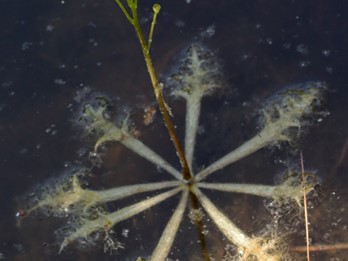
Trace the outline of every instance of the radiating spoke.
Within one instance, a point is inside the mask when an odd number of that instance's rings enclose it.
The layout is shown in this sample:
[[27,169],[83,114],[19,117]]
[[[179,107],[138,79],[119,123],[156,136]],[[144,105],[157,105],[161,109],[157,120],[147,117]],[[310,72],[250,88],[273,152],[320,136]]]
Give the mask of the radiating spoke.
[[263,197],[273,197],[274,193],[274,191],[280,186],[263,185],[253,184],[249,184],[227,183],[209,183],[201,182],[196,185],[200,188],[209,189],[210,189],[227,192],[237,193],[241,193],[246,194],[255,195]]
[[69,236],[65,238],[60,248],[60,252],[71,242],[81,237],[86,238],[92,233],[101,230],[106,228],[104,227],[112,227],[116,224],[144,211],[149,208],[165,200],[179,192],[183,188],[178,187],[158,195],[139,202],[109,214],[105,215],[100,214],[98,218],[94,220],[89,220],[85,222],[82,226],[77,229]]
[[193,190],[200,202],[203,207],[222,233],[233,243],[239,246],[245,247],[249,244],[251,239],[245,234],[225,215],[197,188],[193,187]]
[[140,193],[147,192],[169,188],[180,185],[180,181],[166,181],[168,182],[147,183],[143,184],[129,185],[114,188],[100,191],[95,191],[96,195],[98,198],[97,202],[107,202],[116,200],[135,195],[136,194]]
[[181,173],[174,168],[165,160],[142,142],[136,138],[129,132],[128,127],[127,120],[123,124],[121,128],[115,125],[110,121],[104,117],[105,108],[94,108],[89,105],[85,107],[84,114],[85,117],[90,119],[91,122],[86,126],[87,130],[91,132],[96,132],[102,134],[95,143],[94,150],[97,151],[100,146],[105,142],[116,141],[121,143],[128,148],[142,157],[146,159],[151,162],[157,166],[162,168],[179,180],[183,179]]
[[153,163],[155,165],[165,170],[176,178],[177,179],[181,181],[182,177],[181,173],[174,168],[165,160],[142,142],[135,138],[131,136],[121,141],[122,144],[136,153],[142,157]]
[[265,133],[261,132],[261,133],[257,135],[242,145],[210,165],[197,174],[195,178],[197,182],[203,180],[211,174],[218,170],[223,168],[230,164],[231,164],[247,156],[264,147],[269,145],[273,142],[274,138],[269,133]]
[[167,224],[165,230],[164,230],[160,239],[152,255],[151,260],[152,261],[162,261],[166,259],[172,246],[180,224],[182,220],[183,215],[185,211],[188,195],[188,191],[184,190],[181,199],[176,209],[171,218]]
[[303,117],[310,115],[317,109],[316,107],[322,96],[323,91],[326,87],[325,83],[319,82],[310,82],[302,86],[294,86],[294,88],[278,94],[274,102],[272,102],[264,109],[262,121],[264,126],[260,132],[242,145],[237,148],[218,160],[196,175],[196,182],[201,181],[214,172],[247,156],[262,148],[285,141],[290,141],[295,137],[287,130],[294,128],[298,129],[299,133],[302,127],[307,125],[309,121],[303,120]]

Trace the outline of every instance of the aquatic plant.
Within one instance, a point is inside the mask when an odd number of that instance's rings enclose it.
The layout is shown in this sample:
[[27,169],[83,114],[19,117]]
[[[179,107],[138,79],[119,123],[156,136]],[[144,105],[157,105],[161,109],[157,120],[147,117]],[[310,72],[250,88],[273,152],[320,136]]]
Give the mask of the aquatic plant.
[[[70,244],[80,239],[87,239],[98,233],[104,234],[104,249],[108,251],[125,247],[110,236],[115,225],[136,215],[180,193],[181,197],[158,242],[149,259],[153,261],[161,261],[167,258],[187,208],[189,208],[189,218],[195,223],[200,235],[203,259],[210,260],[209,254],[202,229],[202,216],[206,213],[221,232],[235,248],[235,254],[227,253],[224,260],[287,260],[286,248],[275,233],[262,236],[249,236],[241,229],[206,196],[203,190],[214,190],[226,193],[243,193],[268,198],[280,205],[292,202],[301,209],[304,192],[309,193],[314,190],[315,183],[310,176],[301,177],[295,173],[289,174],[282,184],[274,185],[223,183],[208,182],[207,178],[223,168],[263,148],[292,142],[319,117],[326,115],[321,111],[323,95],[327,86],[322,82],[308,82],[291,86],[271,97],[260,112],[260,128],[258,133],[242,144],[208,166],[194,173],[193,166],[196,136],[198,129],[202,98],[224,87],[219,80],[221,74],[218,63],[210,50],[197,41],[189,46],[178,70],[170,80],[173,90],[172,95],[186,100],[185,150],[182,149],[170,118],[170,109],[163,97],[163,85],[158,80],[151,62],[150,49],[156,18],[160,10],[160,5],[154,5],[154,16],[147,41],[144,37],[139,24],[137,12],[137,0],[127,0],[131,14],[120,1],[115,0],[128,20],[134,27],[141,46],[159,107],[179,158],[182,169],[178,170],[141,141],[133,132],[126,118],[119,126],[108,117],[107,106],[103,103],[89,103],[84,106],[80,121],[87,132],[97,137],[93,150],[96,155],[104,144],[110,142],[117,142],[170,174],[168,181],[121,186],[105,190],[90,190],[81,185],[79,170],[53,188],[45,190],[39,200],[26,212],[30,213],[39,209],[50,209],[51,214],[60,216],[65,215],[74,217],[60,247],[60,253]],[[143,199],[110,213],[101,207],[104,203],[119,200],[139,193],[165,191]],[[189,200],[191,200],[191,206],[187,207]]]

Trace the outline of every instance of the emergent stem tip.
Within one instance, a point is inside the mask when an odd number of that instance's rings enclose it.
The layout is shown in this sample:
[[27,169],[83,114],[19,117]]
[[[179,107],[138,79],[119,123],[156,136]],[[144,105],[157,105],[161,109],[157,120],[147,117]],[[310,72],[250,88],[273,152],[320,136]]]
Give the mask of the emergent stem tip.
[[155,14],[158,14],[160,12],[161,6],[158,4],[156,2],[153,6],[153,10]]

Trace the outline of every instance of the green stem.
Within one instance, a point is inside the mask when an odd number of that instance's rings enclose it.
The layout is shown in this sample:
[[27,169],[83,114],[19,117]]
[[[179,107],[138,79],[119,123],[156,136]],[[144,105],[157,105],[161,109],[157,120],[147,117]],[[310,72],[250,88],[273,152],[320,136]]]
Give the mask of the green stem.
[[121,9],[135,29],[136,35],[141,46],[144,58],[154,91],[159,108],[163,118],[164,122],[174,146],[181,164],[182,170],[182,175],[185,180],[192,180],[192,175],[190,169],[188,165],[186,157],[175,131],[174,126],[170,118],[170,114],[166,104],[163,97],[162,90],[162,84],[158,80],[152,61],[149,50],[152,42],[152,37],[155,24],[157,16],[160,10],[160,5],[156,4],[153,6],[154,14],[153,20],[151,26],[148,42],[145,39],[139,23],[137,11],[137,0],[128,0],[128,5],[132,13],[132,17],[130,17],[128,13],[120,2],[120,0],[115,0]]
[[154,28],[157,18],[158,13],[160,12],[161,6],[157,4],[154,4],[153,8],[154,14],[150,29],[150,33],[149,34],[147,48],[148,46],[148,51],[149,51],[151,47],[153,34]]
[[120,1],[121,0],[115,0],[116,2],[119,6],[122,11],[130,23],[133,25],[134,23],[133,19],[131,17],[127,11],[124,6]]

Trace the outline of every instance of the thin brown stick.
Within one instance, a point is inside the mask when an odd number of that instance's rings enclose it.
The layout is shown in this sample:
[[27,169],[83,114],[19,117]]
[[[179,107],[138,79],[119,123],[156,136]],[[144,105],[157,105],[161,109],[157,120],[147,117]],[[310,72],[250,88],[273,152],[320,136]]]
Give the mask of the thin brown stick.
[[[204,233],[203,232],[203,224],[202,220],[196,220],[195,222],[197,230],[202,253],[202,257],[204,261],[209,261],[212,259],[210,259],[208,250]],[[190,194],[191,199],[191,203],[192,209],[198,210],[199,208],[199,200],[198,200],[196,195],[191,191]]]
[[306,239],[306,246],[307,260],[310,261],[310,248],[309,237],[308,220],[307,201],[306,194],[306,190],[305,185],[306,185],[305,181],[304,166],[303,155],[301,150],[300,153],[301,168],[301,172],[303,183],[303,197],[304,215],[305,221]]
[[332,168],[331,167],[330,175],[331,181],[334,178],[337,172],[337,171],[342,164],[344,164],[347,155],[348,149],[348,138],[347,136],[344,144],[341,149],[339,156],[336,160]]
[[[338,251],[344,251],[348,250],[348,243],[336,243],[338,244],[328,245],[322,245],[324,244],[317,245],[313,245],[309,246],[310,253],[311,252],[319,252]],[[309,249],[308,248],[307,246],[295,246],[290,249],[290,251],[295,252],[305,252]]]
[[158,4],[156,9],[154,5],[154,20],[152,24],[150,35],[148,41],[146,41],[142,31],[140,25],[137,13],[137,4],[131,8],[132,14],[132,25],[133,25],[139,42],[142,48],[142,50],[147,69],[149,74],[154,91],[156,99],[158,104],[166,127],[173,143],[179,159],[182,169],[182,175],[185,180],[192,180],[192,175],[189,168],[184,151],[176,134],[174,126],[170,118],[170,114],[168,110],[167,106],[164,100],[162,92],[162,86],[159,82],[153,66],[152,61],[149,50],[152,39],[153,27],[155,23],[155,20],[160,9]]

